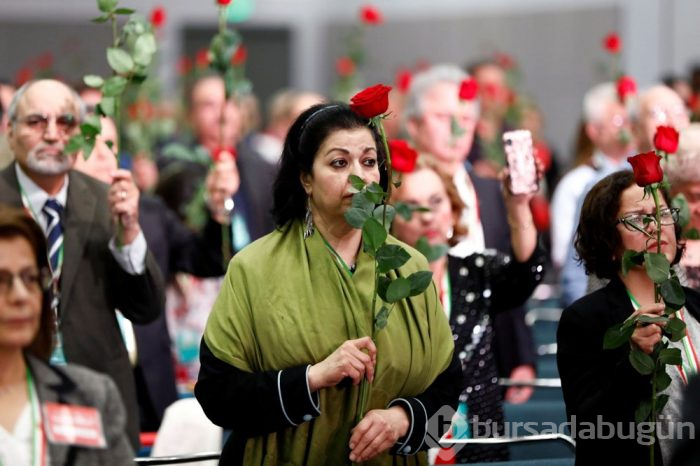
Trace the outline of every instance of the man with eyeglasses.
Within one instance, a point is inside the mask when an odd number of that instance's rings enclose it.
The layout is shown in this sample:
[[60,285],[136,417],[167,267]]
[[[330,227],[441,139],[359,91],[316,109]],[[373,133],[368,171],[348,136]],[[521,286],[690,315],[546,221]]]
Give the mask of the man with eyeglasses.
[[127,171],[116,170],[113,184],[108,187],[94,179],[72,169],[76,155],[64,151],[69,139],[76,134],[83,115],[79,98],[68,86],[56,80],[40,80],[25,84],[14,96],[8,111],[9,122],[8,137],[16,161],[0,172],[0,202],[24,208],[46,232],[55,293],[54,306],[58,323],[58,339],[52,359],[53,363],[69,362],[81,364],[111,376],[119,388],[128,413],[127,429],[134,447],[138,448],[139,417],[132,372],[114,312],[117,308],[134,323],[147,323],[158,317],[163,310],[164,290],[161,276],[147,246],[139,224],[138,191]]

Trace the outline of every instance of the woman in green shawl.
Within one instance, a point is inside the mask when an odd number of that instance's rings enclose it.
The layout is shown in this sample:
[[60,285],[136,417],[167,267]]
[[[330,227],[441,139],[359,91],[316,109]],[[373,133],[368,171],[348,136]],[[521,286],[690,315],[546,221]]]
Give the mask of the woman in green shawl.
[[[278,229],[245,248],[233,258],[206,327],[201,349],[201,368],[195,394],[209,419],[232,432],[221,456],[221,464],[272,465],[340,465],[355,461],[373,465],[404,464],[426,464],[425,452],[448,426],[427,422],[437,411],[447,406],[455,409],[462,382],[461,367],[453,355],[452,335],[433,284],[423,293],[396,303],[385,328],[373,335],[374,311],[370,309],[374,290],[374,260],[362,250],[362,232],[346,223],[343,214],[353,201],[349,175],[386,185],[383,147],[379,134],[345,104],[320,104],[305,111],[291,127],[284,146],[279,175],[274,186],[274,214]],[[386,242],[403,245],[412,259],[391,274],[400,277],[429,267],[422,255],[390,236]],[[355,426],[361,381],[366,378],[370,383],[365,417]]]

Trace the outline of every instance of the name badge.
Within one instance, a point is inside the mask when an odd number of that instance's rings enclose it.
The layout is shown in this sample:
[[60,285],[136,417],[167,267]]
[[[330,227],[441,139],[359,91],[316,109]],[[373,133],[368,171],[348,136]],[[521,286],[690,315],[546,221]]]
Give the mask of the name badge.
[[70,445],[92,448],[105,448],[106,444],[100,412],[96,408],[90,407],[47,402],[43,404],[43,416],[46,435],[50,443]]

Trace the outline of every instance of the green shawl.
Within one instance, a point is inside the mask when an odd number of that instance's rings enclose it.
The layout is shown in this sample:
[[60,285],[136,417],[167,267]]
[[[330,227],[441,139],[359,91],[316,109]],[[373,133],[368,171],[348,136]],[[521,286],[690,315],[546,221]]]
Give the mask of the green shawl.
[[[237,254],[230,263],[220,292],[209,317],[204,335],[206,343],[216,357],[244,371],[278,370],[322,361],[346,340],[370,335],[373,327],[373,316],[370,310],[373,287],[374,261],[368,254],[360,252],[355,273],[351,275],[339,263],[317,232],[304,240],[301,222],[297,221],[260,239]],[[450,363],[454,346],[449,326],[432,283],[424,293],[396,304],[385,328],[374,335],[377,351],[376,376],[371,386],[367,409],[384,409],[392,399],[421,394]],[[248,439],[244,463],[248,465],[301,465],[306,457],[306,465],[348,464],[350,431],[354,426],[359,394],[359,386],[324,388],[319,392],[321,416],[312,421],[263,436]],[[421,254],[390,236],[387,242],[402,245],[412,257],[398,272],[402,277],[429,267]],[[381,454],[367,465],[389,465],[393,460],[389,454]],[[418,463],[426,464],[425,453],[418,453]]]

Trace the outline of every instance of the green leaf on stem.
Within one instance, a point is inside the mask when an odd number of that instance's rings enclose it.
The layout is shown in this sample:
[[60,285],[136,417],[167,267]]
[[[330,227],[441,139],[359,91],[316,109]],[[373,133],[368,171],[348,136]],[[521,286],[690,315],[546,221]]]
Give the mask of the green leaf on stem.
[[[389,231],[394,218],[396,214],[395,208],[393,206],[385,204],[376,207],[371,215],[375,218],[381,223],[385,220],[384,224],[388,232]],[[384,210],[386,210],[386,217],[384,217]]]
[[418,241],[414,247],[425,256],[428,262],[433,262],[438,259],[442,257],[446,254],[449,249],[449,246],[445,244],[430,245],[426,237],[422,236]]
[[656,375],[654,379],[656,386],[657,393],[666,389],[671,383],[671,377],[667,374],[665,370],[660,370]]
[[363,209],[352,207],[345,212],[344,217],[347,223],[355,228],[360,229],[363,227],[365,221],[370,217],[370,213]]
[[97,4],[98,8],[101,12],[108,13],[112,11],[117,5],[118,4],[118,0],[97,0]]
[[99,24],[109,21],[110,17],[110,15],[104,15],[94,18],[92,18],[91,21],[92,22]]
[[411,218],[413,210],[409,204],[402,202],[396,202],[393,204],[398,215],[402,217],[404,220],[409,221]]
[[647,399],[643,399],[640,404],[635,411],[635,419],[636,423],[640,423],[645,422],[651,413],[651,409],[652,405],[651,400]]
[[643,375],[648,375],[652,373],[654,369],[655,365],[654,361],[649,355],[645,353],[641,350],[633,346],[630,351],[629,358],[630,363],[635,369],[639,373]]
[[669,334],[669,339],[674,342],[680,341],[686,334],[686,324],[679,318],[671,318],[663,329],[665,333]]
[[153,56],[157,49],[156,39],[152,33],[146,33],[140,36],[139,36],[134,45],[133,58],[134,62],[142,66],[147,66],[151,63]]
[[668,280],[670,271],[670,264],[664,253],[645,253],[644,258],[645,268],[648,276],[653,282],[659,284]]
[[626,276],[630,270],[634,267],[642,264],[644,259],[644,254],[645,253],[631,250],[625,250],[623,254],[621,266],[622,266],[622,270],[623,276]]
[[671,206],[679,210],[678,217],[679,218],[678,223],[682,228],[684,228],[689,224],[690,220],[690,211],[688,203],[686,198],[683,193],[679,193],[673,198],[671,202]]
[[604,336],[604,340],[603,349],[614,349],[619,347],[628,342],[634,330],[634,326],[632,325],[617,324],[607,330]]
[[130,15],[136,12],[135,11],[135,10],[128,8],[119,8],[115,10],[114,13],[118,15]]
[[375,207],[375,203],[371,200],[367,196],[365,191],[361,191],[353,195],[352,202],[352,207],[361,209],[367,212],[368,216],[371,215]]
[[134,62],[132,58],[128,53],[121,49],[113,47],[107,48],[107,60],[110,66],[116,73],[127,74],[133,70],[134,66]]
[[700,234],[696,228],[689,228],[691,229],[684,230],[683,233],[683,237],[690,240],[695,240],[700,239]]
[[121,95],[124,91],[128,83],[127,79],[121,76],[113,76],[104,81],[103,91],[103,96],[110,97],[116,97]]
[[431,283],[432,281],[432,271],[417,271],[407,277],[411,285],[410,296],[416,296],[424,292]]
[[82,149],[84,137],[80,134],[75,134],[77,135],[72,136],[68,142],[65,147],[65,151],[70,154],[78,152]]
[[386,194],[380,185],[374,182],[368,185],[365,194],[367,198],[376,204],[381,204],[383,201]]
[[391,303],[395,303],[410,296],[412,289],[411,283],[408,278],[400,277],[392,281],[389,285],[386,292],[387,302]]
[[677,277],[668,279],[660,284],[659,291],[663,299],[666,306],[676,310],[681,309],[685,303],[685,293]]
[[399,245],[394,245],[384,244],[377,250],[376,257],[379,273],[387,273],[402,266],[410,259],[410,255]]
[[374,218],[368,218],[364,223],[362,229],[363,248],[370,256],[374,257],[377,251],[387,239],[388,234],[384,227]]
[[363,190],[366,184],[365,183],[363,179],[355,175],[350,175],[349,177],[349,181],[352,187],[353,188],[358,191],[358,192]]
[[382,330],[387,324],[390,311],[386,305],[382,305],[379,311],[375,317],[374,326],[376,331]]
[[81,149],[82,151],[82,155],[84,160],[87,160],[91,155],[94,148],[95,142],[95,138],[93,137],[91,138],[86,138],[83,140],[83,144]]
[[386,294],[388,287],[392,281],[388,276],[380,275],[378,281],[377,292],[378,296],[384,301],[388,303]]
[[101,76],[97,75],[85,75],[83,78],[83,82],[88,86],[94,88],[100,88],[104,84],[104,80]]
[[98,110],[102,115],[107,116],[114,116],[116,108],[116,99],[113,97],[107,97],[103,95],[99,104],[98,105]]
[[682,364],[681,350],[678,348],[666,348],[660,351],[658,362],[662,364],[669,365],[678,365]]

